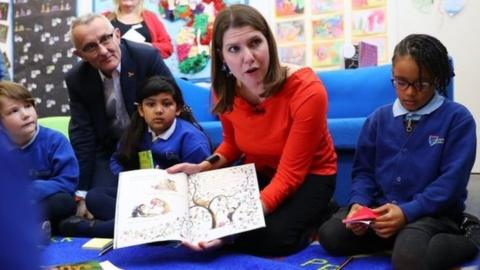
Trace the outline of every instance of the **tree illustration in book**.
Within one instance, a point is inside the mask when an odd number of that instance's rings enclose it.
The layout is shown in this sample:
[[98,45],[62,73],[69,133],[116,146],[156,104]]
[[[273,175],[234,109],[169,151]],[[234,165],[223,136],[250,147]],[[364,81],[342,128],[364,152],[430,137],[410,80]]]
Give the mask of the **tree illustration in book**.
[[206,241],[265,226],[255,169],[253,164],[239,166],[199,173],[188,176],[184,174],[167,174],[165,170],[153,169],[147,169],[124,172],[120,173],[116,211],[114,238],[114,248],[123,247],[151,242],[172,240],[187,241]]
[[76,17],[76,0],[47,0],[43,1],[17,0],[13,5],[14,29],[13,27],[14,43],[14,80],[26,86],[35,98],[37,111],[41,117],[56,115],[65,115],[69,114],[68,96],[64,79],[64,75],[77,61],[73,53],[73,49],[68,32],[71,22]]

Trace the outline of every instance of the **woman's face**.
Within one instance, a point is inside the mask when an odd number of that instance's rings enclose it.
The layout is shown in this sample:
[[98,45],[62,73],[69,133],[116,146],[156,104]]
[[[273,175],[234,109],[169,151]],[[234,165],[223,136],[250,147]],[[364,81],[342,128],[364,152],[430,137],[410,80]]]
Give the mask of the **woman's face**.
[[228,66],[233,75],[244,85],[249,88],[255,88],[262,84],[269,67],[269,56],[268,43],[265,36],[260,31],[256,30],[249,26],[245,26],[238,28],[230,28],[224,33],[223,40],[222,54],[224,63]]
[[424,68],[422,71],[421,82],[419,76],[419,68],[415,60],[408,56],[402,56],[396,58],[393,64],[393,77],[395,81],[394,86],[396,83],[396,93],[399,100],[403,107],[409,111],[415,111],[427,104],[435,93],[433,79]]
[[120,10],[123,12],[131,12],[135,10],[139,4],[140,0],[120,0],[119,3]]

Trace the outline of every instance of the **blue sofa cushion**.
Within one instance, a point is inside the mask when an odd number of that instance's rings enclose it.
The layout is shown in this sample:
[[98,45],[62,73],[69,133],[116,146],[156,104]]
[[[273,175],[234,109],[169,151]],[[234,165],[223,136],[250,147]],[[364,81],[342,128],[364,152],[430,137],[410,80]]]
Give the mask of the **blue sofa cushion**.
[[327,122],[328,127],[333,139],[334,143],[336,149],[355,149],[357,141],[360,131],[367,117],[357,117],[355,118],[336,118],[328,119]]
[[396,97],[395,91],[391,83],[391,65],[382,65],[384,66],[369,67],[354,69],[317,72],[317,74],[323,82],[328,94],[329,103],[328,118],[345,118],[366,117],[373,112],[376,108],[394,101]]
[[179,87],[182,91],[183,97],[187,105],[191,107],[193,114],[195,118],[198,122],[209,121],[218,121],[217,117],[211,113],[211,91],[207,88],[202,87],[190,82],[180,78],[176,78],[176,82]]

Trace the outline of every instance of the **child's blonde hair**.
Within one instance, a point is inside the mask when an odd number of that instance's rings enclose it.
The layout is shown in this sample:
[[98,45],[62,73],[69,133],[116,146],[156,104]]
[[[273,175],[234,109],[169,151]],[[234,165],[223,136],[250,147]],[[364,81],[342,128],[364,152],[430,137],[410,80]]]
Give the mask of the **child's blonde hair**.
[[[31,94],[23,85],[9,81],[0,81],[0,98],[4,97],[9,98],[15,100],[22,101],[30,104],[33,106],[35,105],[33,96]],[[1,106],[1,101],[0,104],[0,110],[2,109]]]

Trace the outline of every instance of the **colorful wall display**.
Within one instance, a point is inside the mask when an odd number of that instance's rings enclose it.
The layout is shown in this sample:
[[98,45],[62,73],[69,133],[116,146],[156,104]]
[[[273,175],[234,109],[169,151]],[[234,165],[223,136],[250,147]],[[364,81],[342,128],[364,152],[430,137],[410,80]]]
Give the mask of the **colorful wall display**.
[[[224,6],[236,3],[247,3],[247,0],[187,0],[179,1],[157,0],[145,0],[144,3],[145,8],[156,13],[164,25],[172,40],[174,47],[174,53],[168,58],[164,60],[174,76],[188,79],[192,81],[206,81],[210,80],[210,72],[211,68],[210,57],[210,45],[212,27],[215,16]],[[113,5],[111,0],[94,0],[94,12],[101,12],[112,10]]]
[[385,0],[352,0],[351,24],[352,40],[352,44],[357,44],[361,41],[377,46],[378,63],[387,62],[387,9],[386,7],[387,1]]
[[275,0],[275,8],[274,27],[279,50],[279,56],[281,61],[288,63],[308,65],[316,69],[335,69],[343,66],[343,50],[344,46],[358,43],[362,41],[378,46],[378,63],[384,62],[386,58],[387,10],[387,0]]

